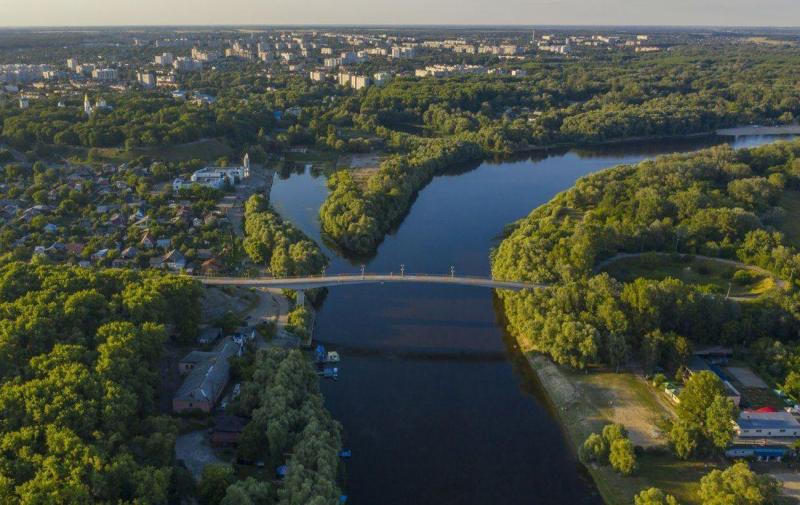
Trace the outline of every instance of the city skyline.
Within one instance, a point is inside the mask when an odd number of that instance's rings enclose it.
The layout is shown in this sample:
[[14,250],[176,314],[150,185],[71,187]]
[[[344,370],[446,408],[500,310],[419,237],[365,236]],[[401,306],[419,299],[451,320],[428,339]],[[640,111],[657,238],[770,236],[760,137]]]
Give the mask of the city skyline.
[[441,0],[433,3],[422,0],[407,0],[399,10],[396,3],[387,1],[349,0],[334,3],[321,0],[310,0],[301,4],[287,0],[264,2],[256,0],[229,0],[221,9],[219,3],[211,0],[197,0],[191,3],[144,0],[135,3],[97,0],[78,0],[68,3],[58,0],[42,0],[26,3],[13,3],[9,0],[0,0],[0,9],[4,14],[0,27],[73,26],[259,25],[553,25],[709,26],[794,27],[800,25],[800,4],[791,0],[763,0],[755,13],[751,0],[713,0],[700,3],[695,0],[677,0],[667,3],[644,0],[502,0],[488,5],[480,0]]

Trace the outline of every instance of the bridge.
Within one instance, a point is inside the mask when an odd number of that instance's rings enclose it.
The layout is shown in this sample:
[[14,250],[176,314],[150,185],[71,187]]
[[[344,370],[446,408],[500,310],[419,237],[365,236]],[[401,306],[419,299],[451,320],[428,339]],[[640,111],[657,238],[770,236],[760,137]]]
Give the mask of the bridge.
[[301,290],[363,284],[374,284],[405,283],[453,285],[477,287],[518,291],[528,289],[542,289],[549,285],[520,281],[497,280],[489,277],[473,277],[449,275],[415,274],[406,275],[362,273],[361,274],[347,274],[294,277],[211,277],[199,276],[193,277],[204,285],[217,286],[269,287],[274,288]]

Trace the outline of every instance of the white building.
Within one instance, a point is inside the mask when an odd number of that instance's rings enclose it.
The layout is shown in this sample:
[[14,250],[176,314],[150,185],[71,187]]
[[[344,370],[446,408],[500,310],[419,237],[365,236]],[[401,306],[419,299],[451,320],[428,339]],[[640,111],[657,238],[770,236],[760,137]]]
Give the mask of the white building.
[[173,64],[173,68],[177,71],[182,72],[188,72],[201,71],[203,67],[203,62],[199,60],[194,59],[185,57],[179,57],[174,60]]
[[396,59],[407,58],[414,58],[416,55],[416,50],[414,47],[396,46],[392,48],[391,53],[391,57]]
[[139,71],[141,72],[137,72],[137,79],[139,83],[148,88],[156,87],[156,75],[152,72],[145,72]]
[[351,83],[351,74],[344,72],[339,72],[337,81],[340,86],[349,86]]
[[213,51],[205,51],[198,48],[194,47],[191,52],[192,59],[203,62],[213,62],[219,58],[219,54]]
[[800,437],[800,423],[792,414],[782,411],[771,412],[753,411],[742,411],[737,421],[735,429],[739,437],[744,438],[792,437],[795,438]]
[[92,72],[92,78],[97,80],[106,81],[113,81],[118,80],[118,70],[110,68],[104,68],[100,69],[94,69]]
[[371,83],[371,79],[367,76],[353,75],[350,81],[350,86],[356,90],[359,90],[368,87]]
[[171,66],[174,61],[174,56],[170,53],[165,52],[160,55],[156,55],[153,62],[157,65],[167,66]]
[[249,154],[245,154],[241,166],[235,167],[205,167],[194,172],[188,182],[181,178],[176,178],[173,182],[173,190],[177,191],[183,188],[198,185],[209,187],[216,189],[220,189],[227,184],[233,185],[238,183],[250,176],[250,163]]
[[387,83],[391,78],[391,74],[384,72],[378,72],[373,75],[373,83],[377,86],[381,86]]

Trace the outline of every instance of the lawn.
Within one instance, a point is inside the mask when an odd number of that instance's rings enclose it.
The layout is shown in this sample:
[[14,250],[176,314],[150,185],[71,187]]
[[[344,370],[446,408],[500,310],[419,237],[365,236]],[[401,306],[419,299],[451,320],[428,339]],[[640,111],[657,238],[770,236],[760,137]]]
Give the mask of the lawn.
[[638,456],[639,471],[632,477],[622,477],[608,466],[593,466],[589,469],[603,497],[608,505],[630,505],[633,501],[633,497],[642,490],[651,487],[656,487],[676,497],[682,505],[699,505],[700,501],[698,496],[699,482],[702,477],[714,469],[723,467],[711,462],[679,460],[667,451],[646,451]]
[[743,268],[716,261],[688,256],[647,254],[642,256],[625,257],[611,263],[604,268],[611,276],[623,282],[630,282],[640,277],[651,279],[660,280],[670,277],[680,280],[687,284],[703,286],[710,292],[725,295],[730,291],[730,296],[739,297],[757,297],[775,286],[775,280],[765,273],[749,270],[751,278],[746,282],[735,282],[734,275]]

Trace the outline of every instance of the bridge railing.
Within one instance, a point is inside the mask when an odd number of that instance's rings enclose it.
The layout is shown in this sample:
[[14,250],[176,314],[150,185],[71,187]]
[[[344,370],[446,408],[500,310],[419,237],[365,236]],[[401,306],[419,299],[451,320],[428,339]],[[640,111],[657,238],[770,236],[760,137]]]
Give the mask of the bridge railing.
[[240,279],[263,280],[295,280],[316,279],[323,280],[341,278],[363,278],[386,277],[415,279],[420,278],[438,278],[447,279],[447,278],[502,282],[517,283],[527,283],[534,284],[533,282],[508,279],[501,279],[487,276],[415,273],[398,274],[394,272],[383,273],[371,272],[360,273],[359,271],[352,273],[318,274],[313,274],[298,276],[241,276],[188,274],[185,276],[197,279]]

